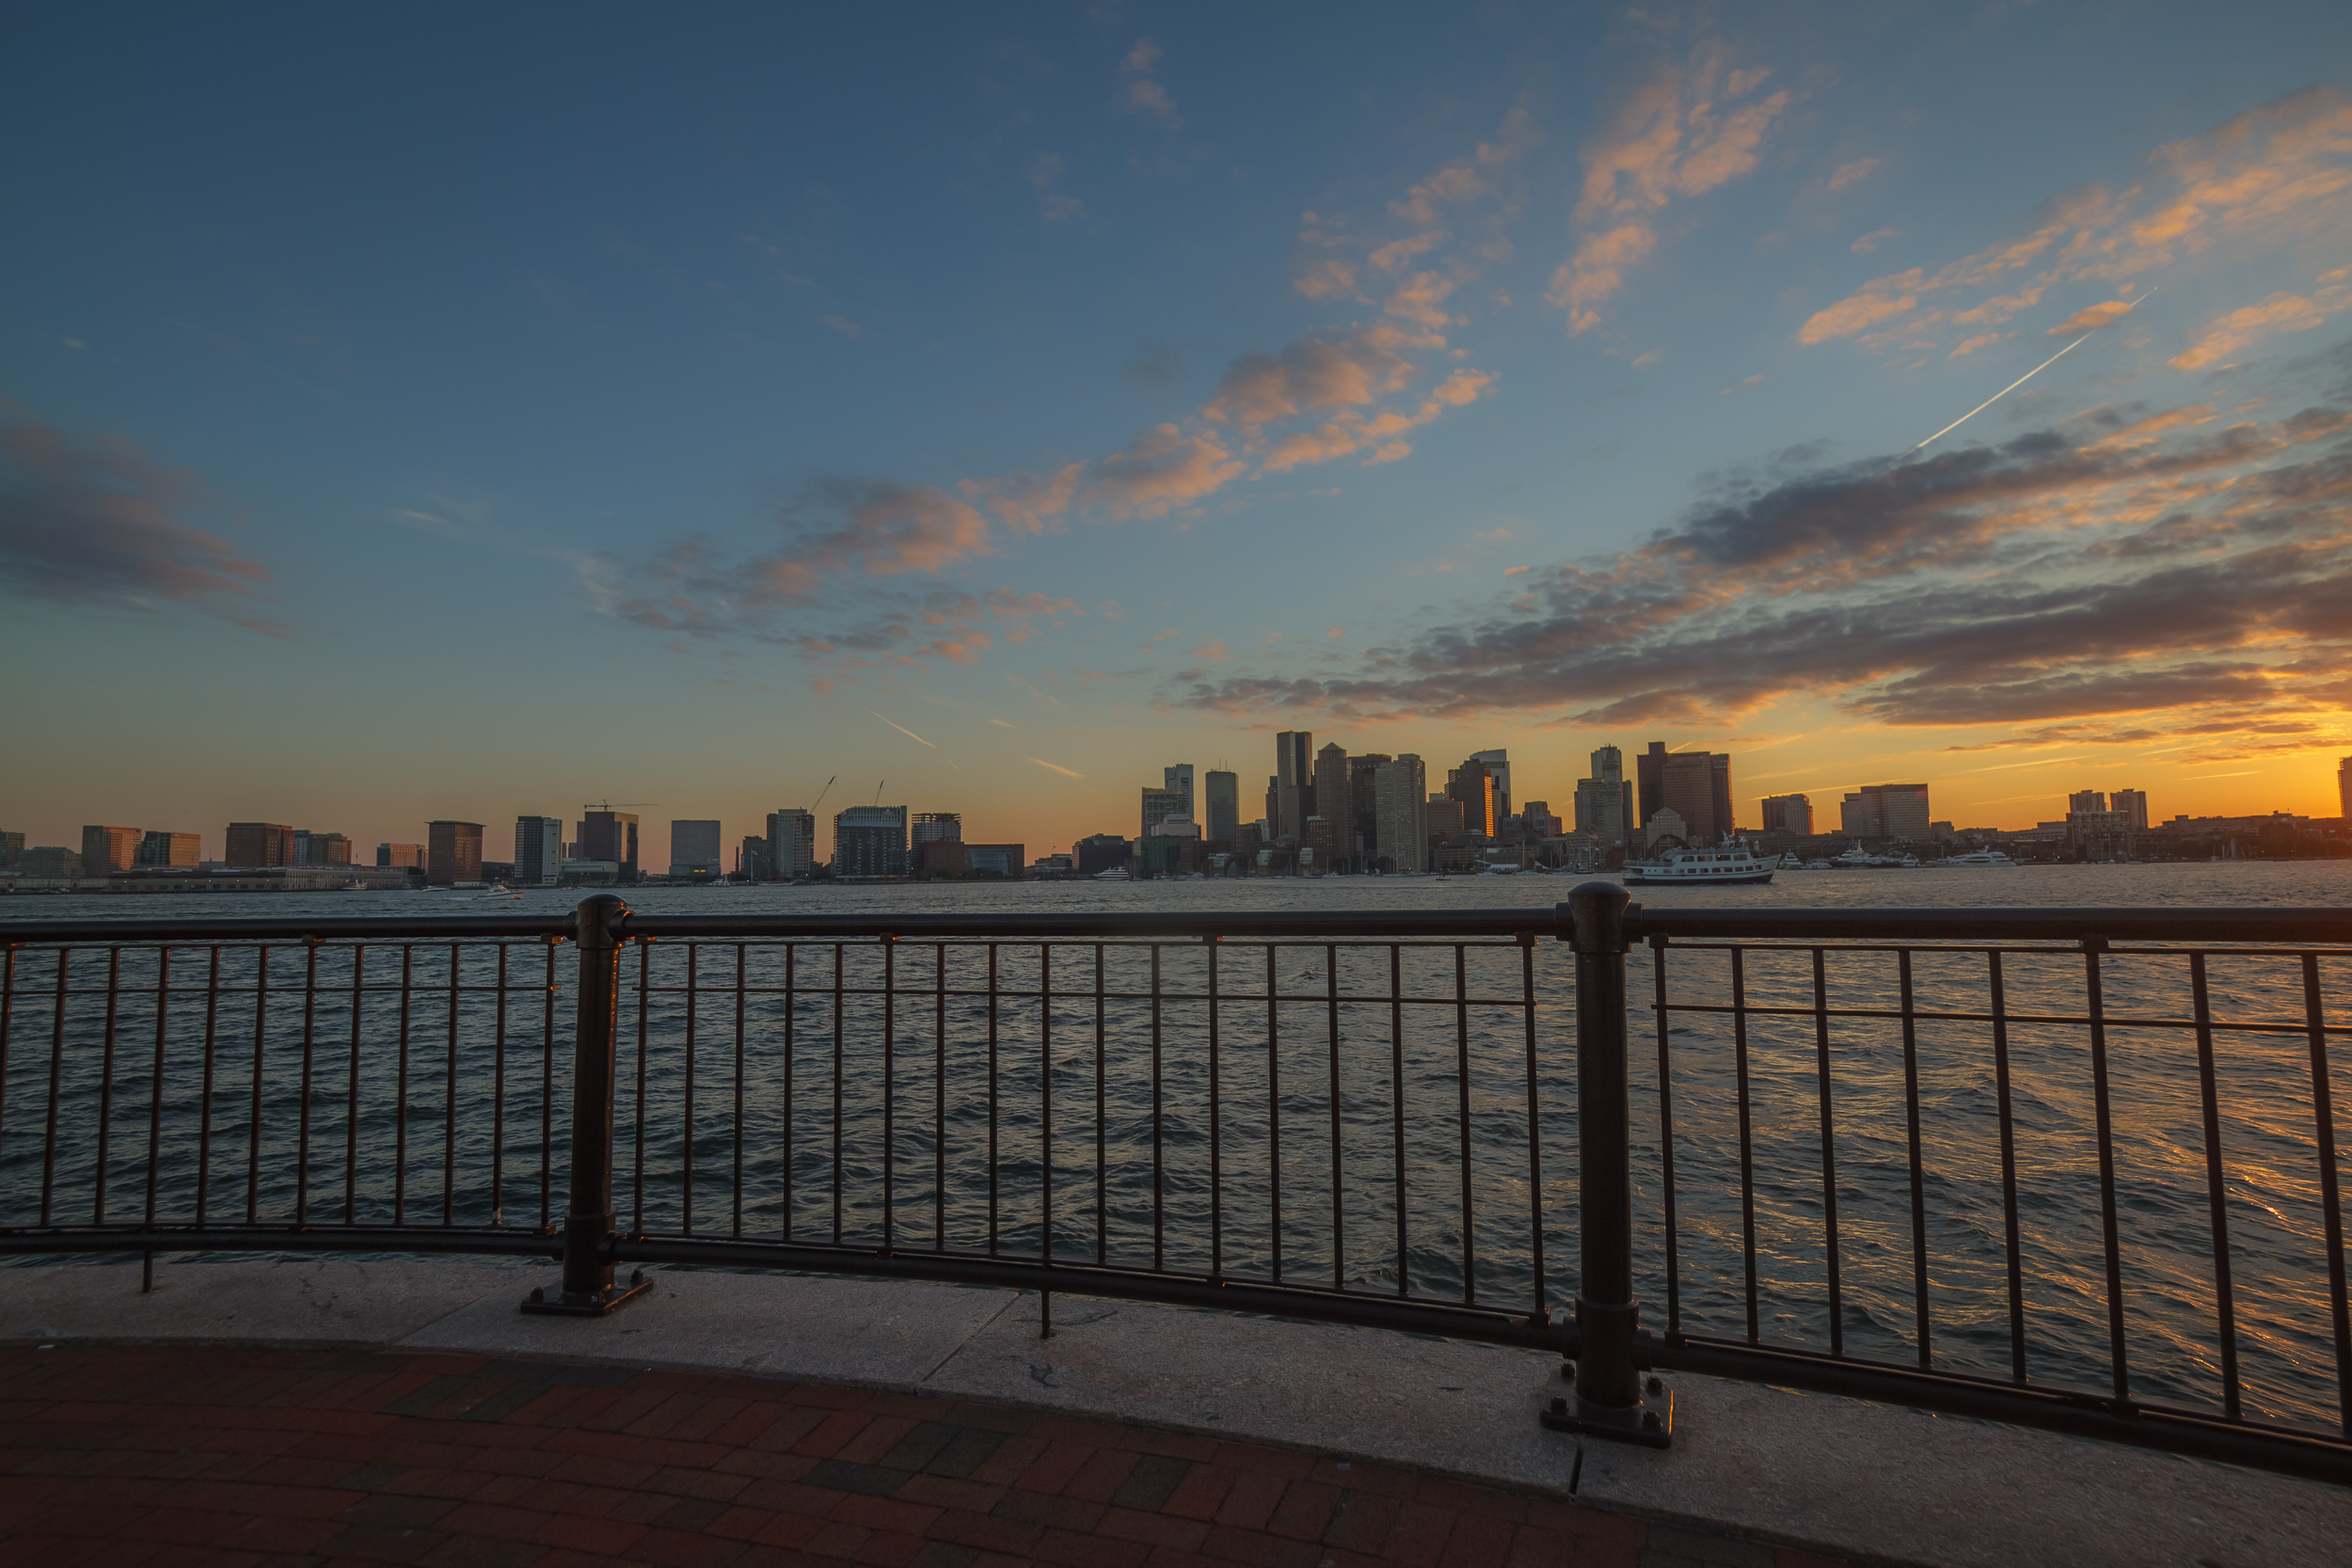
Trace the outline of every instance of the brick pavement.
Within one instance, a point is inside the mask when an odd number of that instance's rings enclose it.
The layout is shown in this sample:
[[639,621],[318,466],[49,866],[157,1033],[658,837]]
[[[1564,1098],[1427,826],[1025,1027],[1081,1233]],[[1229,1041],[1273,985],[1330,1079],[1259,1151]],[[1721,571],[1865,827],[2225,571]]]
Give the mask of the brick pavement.
[[865,1563],[889,1568],[1009,1568],[1032,1562],[1083,1568],[1482,1568],[1540,1564],[1842,1568],[1829,1560],[1646,1522],[1548,1497],[1188,1433],[968,1402],[750,1378],[458,1355],[358,1351],[63,1345],[0,1348],[0,1563],[293,1568],[293,1564],[421,1564],[427,1568],[578,1568],[620,1561],[680,1568]]

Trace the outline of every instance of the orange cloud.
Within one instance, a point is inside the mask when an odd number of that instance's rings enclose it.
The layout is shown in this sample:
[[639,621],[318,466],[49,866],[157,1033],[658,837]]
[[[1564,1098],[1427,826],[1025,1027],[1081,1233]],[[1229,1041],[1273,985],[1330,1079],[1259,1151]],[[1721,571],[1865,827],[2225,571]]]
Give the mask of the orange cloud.
[[1874,158],[1865,158],[1842,166],[1831,177],[1827,188],[1832,193],[1840,192],[1857,183],[1882,166],[1882,161]]
[[2074,335],[2106,326],[2129,314],[2133,308],[2133,302],[2124,300],[2111,300],[2080,309],[2057,325],[2047,329],[2044,336]]
[[[2352,290],[2339,284],[2318,289],[2311,297],[2278,292],[2260,303],[2232,311],[2210,322],[2197,342],[2169,362],[2174,368],[2185,372],[2201,369],[2222,360],[2268,333],[2310,330],[2322,325],[2330,316],[2352,307]],[[2342,279],[2346,274],[2341,269],[2327,276]]]

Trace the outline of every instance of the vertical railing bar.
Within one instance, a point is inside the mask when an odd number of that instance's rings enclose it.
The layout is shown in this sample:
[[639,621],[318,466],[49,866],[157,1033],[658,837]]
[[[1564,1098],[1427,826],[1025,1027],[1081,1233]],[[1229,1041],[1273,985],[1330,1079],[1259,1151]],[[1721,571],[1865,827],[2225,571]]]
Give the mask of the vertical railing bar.
[[409,1081],[414,943],[403,944],[397,1049],[397,1079],[394,1101],[394,1137],[395,1158],[393,1203],[393,1224],[405,1225],[405,1204],[407,1133],[409,1116],[408,1088]]
[[645,1139],[649,1042],[650,957],[654,944],[651,940],[640,940],[637,943],[640,955],[640,969],[637,987],[637,1038],[634,1068],[634,1105],[632,1117],[632,1231],[643,1232],[644,1223]]
[[1049,1263],[1053,1257],[1054,1210],[1053,1122],[1053,1080],[1054,1065],[1051,1037],[1053,1022],[1053,979],[1050,943],[1040,943],[1041,1067],[1041,1225],[1040,1258]]
[[883,1212],[882,1217],[882,1248],[886,1255],[895,1247],[895,1087],[896,956],[898,945],[897,938],[886,935],[881,939],[884,967],[882,990],[882,1141]]
[[[1278,1285],[1283,1278],[1282,1219],[1282,1179],[1279,1036],[1270,1028],[1268,1035],[1268,1084],[1271,1252],[1272,1277]],[[1216,956],[1212,945],[1212,966]]]
[[1536,1057],[1536,999],[1534,960],[1535,938],[1531,932],[1520,937],[1524,1052],[1527,1084],[1531,1266],[1533,1291],[1529,1323],[1538,1326],[1549,1323],[1549,1314],[1547,1291],[1543,1212],[1539,1090]]
[[1833,1087],[1824,948],[1811,948],[1817,1059],[1826,1265],[1832,1355],[1843,1354],[1842,1285],[1836,1190]]
[[71,948],[59,947],[57,953],[52,1055],[46,1101],[41,1196],[39,1223],[46,1228],[52,1219],[65,1029],[68,1004]]
[[1392,1151],[1396,1241],[1396,1290],[1400,1298],[1409,1293],[1409,1267],[1405,1119],[1405,1084],[1402,976],[1402,942],[1391,942],[1390,949],[1391,966]]
[[2345,1256],[2324,1015],[2321,1004],[2317,954],[2302,955],[2302,973],[2313,1085],[2313,1108],[2337,1376],[2340,1429],[2346,1438],[2352,1438],[2352,1302],[2347,1302]]
[[2213,1048],[2209,991],[2204,951],[2190,954],[2193,1010],[2197,1045],[2216,1291],[2216,1308],[2226,1418],[2233,1421],[2241,1418],[2241,1396],[2227,1211],[2226,1171],[2222,1153],[2217,1075]]
[[4,1152],[7,1128],[6,1111],[9,1078],[8,1069],[13,1034],[13,1022],[18,945],[11,942],[0,942],[0,1152]]
[[842,1240],[844,1199],[844,1107],[846,949],[843,942],[834,942],[833,1011],[834,1015],[831,1108],[832,1138],[831,1200],[832,1239],[836,1244]]
[[[1221,1114],[1221,1072],[1218,1010],[1216,993],[1219,973],[1217,942],[1208,942],[1208,1055],[1211,1259],[1209,1276],[1213,1281],[1222,1278]],[[1267,947],[1270,983],[1273,949]],[[1269,1019],[1269,1039],[1273,1038],[1273,1020]]]
[[357,1182],[358,1147],[359,1136],[359,1081],[362,1040],[362,1001],[364,993],[364,966],[365,943],[355,943],[351,949],[351,1027],[348,1054],[346,1106],[346,1148],[343,1224],[358,1224]]
[[1093,943],[1094,967],[1095,1042],[1094,1082],[1095,1097],[1095,1158],[1094,1162],[1096,1260],[1099,1265],[1107,1261],[1106,1095],[1106,1019],[1105,944],[1099,941]]
[[542,1045],[542,1070],[539,1226],[544,1230],[552,1223],[552,1081],[554,1055],[554,1033],[553,1013],[557,984],[555,977],[555,955],[562,939],[558,938],[544,942],[545,968],[541,989],[543,1003]]
[[158,1183],[161,1160],[162,1114],[168,1017],[167,1013],[171,947],[167,942],[156,948],[157,974],[155,1025],[150,1097],[151,1108],[143,1212],[145,1227],[151,1232],[157,1221]]
[[999,947],[993,940],[986,943],[987,960],[987,1109],[988,1115],[987,1251],[993,1258],[999,1249]]
[[111,1119],[119,990],[120,947],[109,947],[102,1063],[100,1105],[94,1177],[93,1225],[103,1225],[111,1140]]
[[[208,1218],[209,1182],[212,1147],[217,1021],[221,948],[216,942],[209,950],[203,1059],[199,1121],[199,1143],[195,1202],[195,1223],[201,1227]],[[5,1068],[5,1054],[0,1053],[0,1069]]]
[[1162,948],[1155,942],[1150,945],[1151,1069],[1153,1268],[1156,1272],[1165,1268],[1164,1243],[1164,1198],[1161,961]]
[[747,943],[736,943],[734,1043],[734,1096],[730,1139],[733,1149],[732,1204],[729,1236],[739,1239],[742,1238],[743,1172],[745,1134],[746,1055],[746,981]]
[[2001,952],[1988,949],[2001,1164],[2012,1377],[2019,1384],[2026,1381],[2026,1344],[2024,1309],[2021,1229],[2016,1192],[2014,1135],[2004,976]]
[[795,1212],[794,1182],[795,1156],[795,1115],[794,1089],[796,1053],[797,990],[797,943],[787,942],[784,948],[785,974],[785,1015],[781,1094],[783,1143],[781,1166],[782,1236],[787,1243],[794,1238]]
[[1911,1207],[1916,1358],[1923,1370],[1932,1367],[1932,1354],[1929,1272],[1927,1247],[1921,1116],[1917,1065],[1915,1000],[1912,948],[1899,951],[1899,1004],[1901,1018]]
[[1471,1136],[1467,985],[1467,946],[1458,942],[1454,946],[1456,994],[1458,1123],[1459,1127],[1463,1302],[1467,1305],[1475,1305],[1473,1192],[1470,1140]]
[[947,1215],[946,1089],[946,974],[947,943],[943,941],[935,945],[934,1015],[934,1250],[946,1251],[946,1220]]
[[492,1149],[491,1171],[491,1225],[502,1227],[505,1191],[503,1184],[503,1148],[509,959],[508,944],[502,942],[495,943],[497,955],[494,993]]
[[445,1092],[442,1226],[454,1224],[454,1171],[455,1167],[458,1042],[461,994],[462,949],[459,942],[450,943],[448,979],[449,1000],[444,1084]]
[[1668,1331],[1678,1332],[1681,1327],[1679,1303],[1678,1232],[1672,1109],[1672,1078],[1666,978],[1668,938],[1662,933],[1650,936],[1658,1073],[1658,1084]]
[[2120,1250],[2120,1226],[2115,1180],[2110,1093],[2101,957],[2105,939],[2091,938],[2084,941],[2086,1000],[2090,1024],[2097,1156],[2099,1173],[2112,1387],[2117,1400],[2129,1398],[2128,1356]]
[[1745,992],[1744,948],[1734,946],[1730,952],[1736,1080],[1741,1192],[1741,1223],[1744,1291],[1748,1342],[1756,1344],[1760,1339],[1753,1145],[1753,1107]]
[[691,1236],[694,1225],[695,1122],[697,1068],[700,942],[686,942],[685,1020],[681,1108],[681,1146],[680,1233]]
[[312,1107],[318,959],[321,944],[317,939],[305,940],[305,969],[302,1047],[297,1122],[298,1129],[294,1223],[298,1228],[308,1225],[308,1182],[310,1170],[310,1136]]
[[1331,1278],[1333,1289],[1345,1289],[1343,1106],[1339,1020],[1337,943],[1327,944],[1327,1039],[1329,1077],[1331,1234],[1332,1238]]

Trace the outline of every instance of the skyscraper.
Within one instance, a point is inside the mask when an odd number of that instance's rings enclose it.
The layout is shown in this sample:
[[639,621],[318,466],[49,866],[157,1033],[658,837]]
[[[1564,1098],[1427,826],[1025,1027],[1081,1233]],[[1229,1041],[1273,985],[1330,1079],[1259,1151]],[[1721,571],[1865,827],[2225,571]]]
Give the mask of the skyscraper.
[[1201,814],[1196,807],[1198,803],[1195,789],[1195,768],[1194,764],[1186,763],[1164,767],[1164,788],[1179,793],[1183,797],[1185,816],[1200,821]]
[[1278,836],[1301,837],[1306,817],[1316,813],[1312,771],[1311,732],[1302,731],[1280,732],[1277,736],[1276,816],[1268,825]]
[[671,826],[671,842],[669,875],[675,877],[716,877],[723,874],[724,868],[722,863],[722,823],[716,819],[673,819]]
[[1645,833],[1647,825],[1656,813],[1664,806],[1663,773],[1667,749],[1663,742],[1652,740],[1636,761],[1636,807],[1635,829]]
[[1140,792],[1140,836],[1158,835],[1164,821],[1172,816],[1188,817],[1188,801],[1181,792],[1171,789],[1142,786]]
[[2338,777],[2340,814],[2348,821],[2352,821],[2352,755],[2340,759]]
[[1490,832],[1500,832],[1501,819],[1518,809],[1512,790],[1510,766],[1505,749],[1492,749],[1472,753],[1469,760],[1482,764],[1494,783],[1496,798],[1495,820],[1497,825]]
[[1670,753],[1663,757],[1661,770],[1663,807],[1673,811],[1685,825],[1687,841],[1698,845],[1714,845],[1729,828],[1727,816],[1718,817],[1715,758],[1704,751]]
[[[1841,831],[1857,837],[1889,837],[1904,841],[1924,840],[1931,836],[1929,787],[1925,784],[1866,785],[1860,791],[1846,795],[1841,806]],[[2101,804],[2093,810],[2104,810],[2104,797],[2099,797]]]
[[1766,832],[1785,832],[1804,836],[1813,833],[1812,810],[1807,796],[1801,794],[1764,797],[1761,802],[1761,830]]
[[834,821],[834,837],[833,871],[835,878],[905,877],[909,869],[909,854],[907,835],[908,813],[905,806],[850,807],[835,815]]
[[517,816],[515,830],[514,874],[516,885],[555,885],[560,879],[563,853],[563,819],[540,816]]
[[291,825],[252,822],[239,823],[229,823],[226,836],[225,858],[228,865],[243,867],[287,865],[293,863],[293,829]]
[[446,887],[482,881],[482,824],[443,819],[429,823],[426,866],[428,883]]
[[379,844],[376,858],[376,865],[382,868],[404,867],[422,867],[426,863],[425,846],[410,843],[398,844],[386,842]]
[[1351,755],[1348,762],[1348,784],[1351,814],[1356,842],[1352,847],[1343,847],[1343,853],[1352,853],[1368,863],[1377,855],[1377,812],[1376,779],[1378,767],[1393,759],[1387,753],[1363,753]]
[[148,831],[143,835],[136,862],[140,866],[194,867],[201,863],[200,835],[194,833],[180,833],[163,831]]
[[1475,755],[1449,772],[1445,793],[1462,806],[1463,831],[1492,837],[1500,832],[1502,813],[1498,784],[1487,765]]
[[1238,776],[1234,772],[1212,769],[1205,774],[1205,803],[1204,836],[1211,841],[1231,845],[1237,838],[1238,825]]
[[2084,790],[2074,792],[2068,797],[2068,812],[2101,812],[2108,809],[2106,798],[2104,792]]
[[583,807],[583,816],[577,828],[576,836],[581,860],[610,862],[618,864],[623,880],[634,880],[639,872],[639,820],[636,816],[605,808]]
[[1603,746],[1591,752],[1591,776],[1577,783],[1574,808],[1576,832],[1603,848],[1629,846],[1633,821],[1633,790],[1624,778],[1622,753],[1616,746]]
[[1428,838],[1426,774],[1421,756],[1406,752],[1378,765],[1374,775],[1375,812],[1374,852],[1393,872],[1425,872],[1428,864]]
[[1336,742],[1327,743],[1316,754],[1313,780],[1317,814],[1328,826],[1330,842],[1327,851],[1318,855],[1318,869],[1328,870],[1332,863],[1352,859],[1356,826],[1353,815],[1353,796],[1349,781],[1349,759],[1347,752]]
[[2125,814],[2129,818],[2129,825],[2135,832],[2145,832],[2149,827],[2147,798],[2144,791],[2133,789],[2120,789],[2110,793],[2109,810]]
[[916,846],[933,842],[961,842],[962,836],[960,813],[934,813],[915,814],[912,828],[912,843]]
[[133,827],[85,826],[82,831],[81,859],[84,876],[89,878],[104,877],[114,871],[134,869],[137,862],[141,832]]
[[814,866],[814,845],[817,821],[812,811],[788,807],[768,814],[768,876],[787,880],[809,878]]

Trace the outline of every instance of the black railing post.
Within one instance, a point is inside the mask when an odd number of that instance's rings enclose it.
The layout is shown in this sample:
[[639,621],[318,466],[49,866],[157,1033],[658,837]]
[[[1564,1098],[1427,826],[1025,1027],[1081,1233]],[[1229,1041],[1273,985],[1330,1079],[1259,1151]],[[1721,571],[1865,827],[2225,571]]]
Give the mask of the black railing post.
[[618,895],[602,895],[580,901],[577,915],[578,981],[570,1200],[562,1233],[562,1287],[556,1294],[534,1289],[520,1308],[526,1313],[596,1317],[609,1312],[648,1288],[639,1273],[626,1285],[614,1285],[609,1246],[616,1225],[612,1200],[612,1164],[620,940],[612,923],[628,911]]
[[1559,911],[1576,956],[1579,1172],[1580,1282],[1576,1304],[1577,1352],[1571,1391],[1551,1397],[1540,1418],[1546,1427],[1659,1447],[1669,1444],[1672,1426],[1672,1396],[1656,1378],[1644,1379],[1638,1361],[1639,1306],[1633,1292],[1630,1113],[1626,969],[1629,895],[1616,883],[1596,880],[1578,885]]

